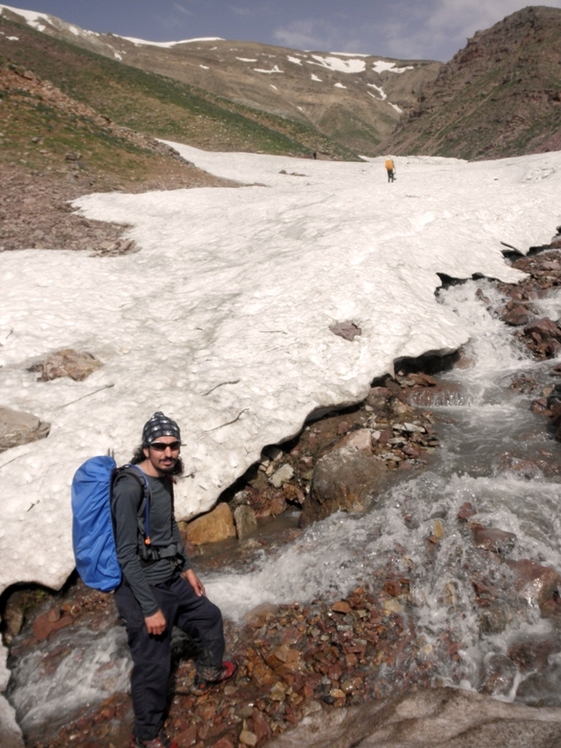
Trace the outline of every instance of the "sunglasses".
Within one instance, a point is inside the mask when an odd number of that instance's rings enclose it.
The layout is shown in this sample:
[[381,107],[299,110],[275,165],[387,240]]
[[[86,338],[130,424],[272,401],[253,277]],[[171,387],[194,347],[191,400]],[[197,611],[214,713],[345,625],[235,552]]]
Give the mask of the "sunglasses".
[[179,451],[181,445],[181,441],[174,441],[170,443],[154,442],[149,444],[149,448],[154,450],[158,452],[164,452],[168,447],[172,451]]

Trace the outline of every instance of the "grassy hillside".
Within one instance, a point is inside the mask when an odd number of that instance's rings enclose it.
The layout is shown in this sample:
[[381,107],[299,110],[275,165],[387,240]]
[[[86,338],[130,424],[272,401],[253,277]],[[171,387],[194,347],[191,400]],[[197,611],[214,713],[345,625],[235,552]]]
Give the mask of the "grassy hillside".
[[299,155],[310,155],[312,150],[327,152],[333,158],[356,159],[356,154],[332,142],[313,128],[300,123],[250,109],[163,76],[144,72],[39,33],[30,28],[0,19],[0,54],[22,67],[35,72],[38,76],[51,82],[67,95],[101,113],[119,124],[150,136],[180,141],[199,147],[217,150],[249,150],[257,152]]

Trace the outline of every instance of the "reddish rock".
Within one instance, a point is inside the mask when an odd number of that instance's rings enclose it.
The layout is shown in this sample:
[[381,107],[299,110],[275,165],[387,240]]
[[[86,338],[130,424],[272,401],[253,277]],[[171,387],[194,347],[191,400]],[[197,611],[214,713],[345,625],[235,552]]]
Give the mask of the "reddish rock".
[[521,326],[528,325],[537,313],[535,307],[515,302],[516,301],[510,301],[501,311],[501,317],[504,322],[512,326]]
[[194,725],[192,725],[180,733],[174,736],[174,740],[179,746],[179,748],[189,748],[195,744],[197,740],[197,727]]
[[531,407],[531,412],[539,414],[544,415],[549,413],[547,402],[547,398],[537,398],[532,402]]
[[509,553],[513,548],[517,539],[514,534],[495,528],[487,528],[477,524],[472,526],[472,534],[475,547],[485,550],[490,551],[504,555]]
[[386,580],[383,587],[384,591],[392,597],[396,597],[409,591],[409,580],[401,577],[397,579]]
[[62,615],[54,615],[52,610],[38,616],[33,623],[32,628],[36,639],[40,641],[45,640],[52,632],[59,630],[72,624],[74,618],[66,613]]
[[104,365],[91,354],[87,352],[81,352],[70,349],[63,349],[49,356],[41,362],[30,367],[28,371],[40,373],[39,381],[47,381],[63,377],[68,377],[76,381],[82,381],[92,373]]
[[557,341],[561,341],[561,330],[556,322],[548,318],[541,318],[524,327],[524,334],[531,337],[538,342],[541,341],[549,341],[552,339]]
[[252,676],[252,680],[259,689],[263,689],[268,686],[270,687],[276,681],[276,677],[271,668],[264,664],[258,662],[253,669]]
[[105,722],[115,717],[115,707],[109,704],[106,704],[100,708],[98,712],[94,715],[93,720],[94,723],[100,723]]
[[261,712],[254,709],[252,717],[253,727],[253,731],[256,735],[260,743],[271,736],[272,732],[265,718]]
[[516,561],[507,561],[508,565],[515,571],[516,587],[523,597],[541,606],[547,602],[557,590],[560,578],[558,573],[549,567],[545,567],[530,559],[524,559]]
[[270,502],[270,513],[273,517],[278,516],[286,511],[287,507],[287,503],[283,492],[277,491],[271,499]]
[[332,605],[331,609],[335,612],[345,614],[349,613],[351,609],[350,605],[345,601],[337,601]]
[[457,517],[460,521],[467,521],[470,517],[474,516],[477,512],[476,510],[470,502],[464,502],[460,508],[458,512]]
[[421,449],[418,445],[411,443],[404,445],[401,451],[408,457],[417,458],[421,453]]
[[537,477],[540,473],[540,467],[535,463],[530,460],[517,458],[509,454],[505,454],[499,462],[501,469],[505,470],[507,469],[516,472],[525,478],[530,479]]
[[291,483],[286,483],[283,487],[283,494],[286,501],[296,503],[302,505],[305,500],[305,495],[301,488]]
[[517,642],[511,646],[508,652],[509,658],[523,671],[536,669],[541,670],[547,666],[549,655],[553,653],[558,649],[558,645],[553,641],[532,639]]
[[222,737],[216,742],[211,744],[210,748],[235,748],[235,743],[228,737]]

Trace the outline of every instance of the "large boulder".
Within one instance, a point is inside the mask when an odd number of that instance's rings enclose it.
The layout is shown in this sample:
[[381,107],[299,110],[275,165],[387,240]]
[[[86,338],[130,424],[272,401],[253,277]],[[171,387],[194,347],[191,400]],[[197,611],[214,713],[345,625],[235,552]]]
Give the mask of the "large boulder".
[[12,447],[18,446],[44,438],[49,434],[51,424],[41,421],[38,417],[28,413],[17,411],[4,407],[0,407],[0,452],[4,451]]
[[525,705],[505,703],[473,692],[449,688],[424,689],[402,696],[386,698],[352,707],[330,710],[320,709],[304,718],[300,724],[268,742],[266,748],[386,748],[482,748],[488,747],[515,748],[548,748],[561,745],[561,708],[536,709]]
[[541,357],[548,358],[558,355],[561,350],[561,329],[558,323],[548,318],[542,318],[532,322],[524,327],[523,331],[525,338],[529,341],[530,347],[538,353]]
[[528,325],[537,314],[537,310],[532,304],[518,302],[511,300],[507,304],[500,312],[502,320],[507,324],[513,326],[521,326]]
[[366,509],[374,499],[387,485],[390,472],[382,461],[374,456],[369,455],[350,446],[346,446],[328,453],[318,460],[313,472],[310,495],[303,505],[301,521],[304,525],[324,518],[336,511],[360,511]]
[[545,748],[561,745],[561,709],[546,708],[537,709],[519,704],[508,704],[473,692],[450,688],[435,688],[369,702],[359,706],[329,710],[321,709],[305,718],[299,725],[268,742],[265,748],[368,748],[490,748]]
[[188,543],[195,546],[222,541],[236,536],[236,531],[233,516],[230,507],[225,503],[219,503],[212,511],[195,519],[187,524],[184,532]]

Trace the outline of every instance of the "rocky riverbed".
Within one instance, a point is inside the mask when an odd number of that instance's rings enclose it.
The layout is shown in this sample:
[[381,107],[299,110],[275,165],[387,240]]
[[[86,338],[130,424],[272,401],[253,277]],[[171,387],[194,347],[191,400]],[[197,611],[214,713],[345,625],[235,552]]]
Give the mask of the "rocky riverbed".
[[[167,727],[182,748],[236,748],[243,745],[260,747],[305,719],[318,719],[338,709],[358,708],[373,701],[443,684],[438,663],[445,661],[452,680],[461,681],[461,639],[448,630],[430,643],[416,625],[412,583],[415,572],[407,548],[396,545],[374,573],[368,573],[347,596],[257,608],[238,624],[227,622],[228,650],[241,665],[234,681],[199,698],[190,692],[194,671],[188,642],[178,637]],[[452,384],[439,378],[438,368],[470,366],[470,360],[461,352],[445,361],[432,359],[397,362],[395,375],[373,383],[367,399],[358,406],[326,415],[306,425],[300,436],[292,442],[265,448],[261,461],[224,495],[207,526],[203,517],[181,527],[200,575],[225,565],[250,569],[261,551],[278,549],[336,510],[361,513],[374,505],[382,491],[429,468],[439,445],[441,418],[430,408],[458,395]],[[558,571],[533,558],[509,560],[516,534],[472,521],[478,507],[467,501],[456,514],[452,531],[465,538],[471,551],[464,557],[464,571],[471,581],[481,632],[498,632],[529,602],[558,632],[561,628]],[[25,589],[10,590],[3,598],[4,637],[11,649],[10,664],[14,669],[12,689],[17,686],[18,664],[32,652],[45,652],[37,661],[38,673],[55,671],[73,646],[69,632],[81,628],[100,633],[119,625],[111,596],[90,591],[73,579],[62,593]],[[496,285],[509,302],[493,311],[512,327],[513,334],[539,359],[553,358],[561,349],[561,334],[557,321],[539,317],[533,304],[561,283],[561,252],[553,247],[526,258],[512,258],[513,264],[529,274],[518,286]],[[120,746],[126,742],[133,719],[127,694],[118,690],[102,703],[80,708],[80,713],[26,731],[26,745],[39,748]],[[504,695],[513,684],[514,667],[536,678],[561,645],[555,636],[519,641],[504,658],[490,658],[477,686],[481,694]],[[553,435],[560,414],[554,388],[561,371],[551,363],[551,386],[543,387],[530,376],[514,377],[511,388],[532,394],[533,408]],[[436,516],[424,540],[427,563],[436,555],[450,529]],[[530,476],[536,468],[558,480],[557,459],[550,457],[541,461],[512,459],[512,468]],[[446,593],[452,606],[457,590],[451,584]],[[405,510],[404,523],[414,523],[416,518]],[[217,524],[224,528],[220,542],[214,535]],[[482,305],[493,306],[484,293],[479,294]],[[480,561],[493,559],[492,571]]]

